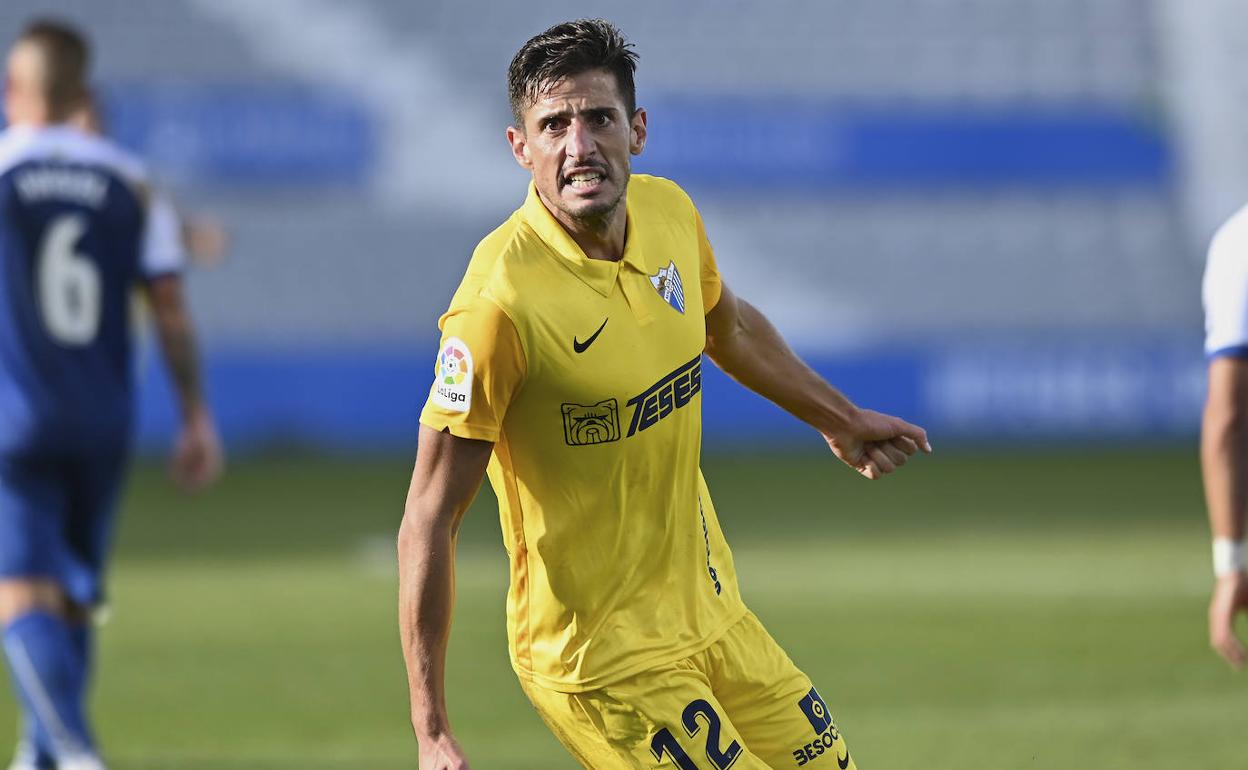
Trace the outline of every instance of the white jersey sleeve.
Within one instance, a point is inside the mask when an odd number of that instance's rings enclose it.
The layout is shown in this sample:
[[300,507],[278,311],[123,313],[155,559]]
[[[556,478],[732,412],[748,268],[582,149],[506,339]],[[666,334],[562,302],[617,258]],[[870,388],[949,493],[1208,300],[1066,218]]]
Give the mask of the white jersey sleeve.
[[143,240],[143,247],[141,257],[141,272],[147,279],[181,272],[185,266],[186,258],[181,232],[181,226],[176,212],[169,198],[159,191],[154,191],[151,196]]
[[1225,355],[1248,357],[1248,205],[1229,219],[1216,233],[1210,245],[1202,288],[1206,330],[1205,353],[1209,359]]

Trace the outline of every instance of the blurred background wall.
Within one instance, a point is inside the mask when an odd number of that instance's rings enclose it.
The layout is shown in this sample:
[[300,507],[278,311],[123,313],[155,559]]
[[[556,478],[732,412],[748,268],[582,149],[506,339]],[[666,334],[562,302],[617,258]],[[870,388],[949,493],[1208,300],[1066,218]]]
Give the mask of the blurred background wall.
[[[639,103],[650,110],[650,143],[633,170],[669,176],[690,191],[703,213],[727,283],[769,313],[796,347],[862,405],[902,414],[928,426],[937,442],[1163,438],[1194,434],[1203,392],[1199,291],[1204,246],[1216,225],[1248,198],[1248,75],[1231,65],[1248,40],[1248,19],[1235,0],[768,0],[501,3],[484,0],[4,0],[0,23],[10,39],[33,13],[54,13],[82,23],[97,44],[96,75],[110,132],[146,157],[186,212],[211,212],[231,230],[232,250],[223,265],[191,275],[190,286],[204,338],[212,397],[233,450],[295,445],[337,450],[410,449],[432,372],[437,322],[476,242],[520,204],[527,179],[504,145],[506,64],[525,39],[560,20],[598,14],[616,21],[640,52]],[[705,398],[708,447],[814,439],[795,422],[711,372]],[[143,366],[142,434],[147,445],[163,443],[173,422],[162,371],[153,359]]]

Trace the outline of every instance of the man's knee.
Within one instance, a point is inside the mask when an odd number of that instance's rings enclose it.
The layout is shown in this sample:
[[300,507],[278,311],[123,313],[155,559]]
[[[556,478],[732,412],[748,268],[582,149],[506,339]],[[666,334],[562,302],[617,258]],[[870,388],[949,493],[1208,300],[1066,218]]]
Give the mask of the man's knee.
[[0,582],[0,624],[6,625],[15,619],[30,612],[39,611],[45,612],[73,620],[76,614],[84,611],[71,604],[62,588],[55,581],[45,578],[2,578]]

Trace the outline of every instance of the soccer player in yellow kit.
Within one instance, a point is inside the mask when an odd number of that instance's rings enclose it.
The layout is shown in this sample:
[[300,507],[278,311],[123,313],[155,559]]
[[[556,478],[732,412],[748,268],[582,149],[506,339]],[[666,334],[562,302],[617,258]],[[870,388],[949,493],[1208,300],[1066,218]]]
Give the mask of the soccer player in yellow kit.
[[630,157],[645,148],[647,116],[634,102],[635,52],[607,22],[582,20],[555,26],[526,43],[510,64],[509,89],[515,124],[506,131],[515,159],[533,175],[524,205],[480,243],[446,314],[399,540],[401,628],[421,770],[467,769],[468,762],[447,721],[443,672],[453,604],[453,557],[458,524],[487,472],[498,499],[511,576],[507,607],[510,655],[523,689],[556,736],[583,765],[596,770],[651,767],[712,770],[796,767],[851,768],[855,765],[819,691],[783,652],[741,600],[733,563],[700,469],[702,356],[705,352],[728,374],[819,430],[836,456],[871,480],[892,471],[918,450],[931,451],[923,430],[900,419],[858,408],[801,362],[760,312],[733,294],[721,280],[700,216],[688,196],[670,180],[630,174]]

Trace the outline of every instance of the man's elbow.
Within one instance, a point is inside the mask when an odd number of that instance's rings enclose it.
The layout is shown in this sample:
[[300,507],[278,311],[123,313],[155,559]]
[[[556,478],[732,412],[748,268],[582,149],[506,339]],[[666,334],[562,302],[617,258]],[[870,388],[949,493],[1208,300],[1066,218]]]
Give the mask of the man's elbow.
[[736,351],[740,349],[746,337],[746,330],[741,324],[737,323],[728,328],[714,331],[708,329],[705,340],[705,352],[716,364],[721,366],[734,360]]
[[705,347],[704,351],[706,355],[718,364],[723,356],[723,342],[722,337],[714,336],[709,333],[706,337]]
[[409,500],[400,524],[397,536],[397,549],[401,559],[410,558],[449,546],[457,528],[458,518],[451,511],[439,513],[439,507],[429,508],[421,499]]
[[1230,446],[1242,446],[1248,438],[1248,408],[1237,403],[1221,406],[1211,405],[1207,407],[1204,415],[1202,431],[1204,443],[1221,447]]

